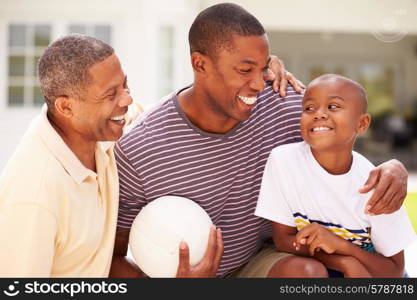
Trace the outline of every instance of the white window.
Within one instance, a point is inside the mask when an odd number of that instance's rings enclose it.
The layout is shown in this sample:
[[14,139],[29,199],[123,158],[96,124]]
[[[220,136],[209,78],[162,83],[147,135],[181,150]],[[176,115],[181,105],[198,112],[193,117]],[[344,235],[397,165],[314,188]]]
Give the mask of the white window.
[[[45,49],[54,38],[52,35],[52,25],[48,24],[32,24],[12,23],[8,25],[8,30],[7,85],[7,107],[32,107],[41,106],[44,102],[39,86],[37,71],[37,65],[40,57]],[[100,39],[111,45],[112,34],[112,30],[111,26],[103,24],[68,24],[66,33],[82,33],[90,35]],[[58,32],[59,36],[63,35]]]
[[111,38],[112,38],[111,26],[103,24],[102,25],[96,24],[88,24],[90,25],[82,24],[70,24],[68,28],[68,33],[75,33],[86,34],[94,37],[101,40],[106,43],[110,45],[112,44]]
[[37,65],[39,58],[47,45],[51,42],[51,26],[47,24],[10,24],[8,27],[8,65],[7,102],[9,107],[30,107],[42,105],[44,102],[43,97],[38,86],[37,71]]
[[158,60],[159,67],[158,70],[159,83],[158,92],[158,98],[163,96],[171,92],[173,88],[174,60],[173,62],[174,54],[174,28],[171,26],[165,25],[160,27],[159,32],[159,36],[158,49],[160,49]]

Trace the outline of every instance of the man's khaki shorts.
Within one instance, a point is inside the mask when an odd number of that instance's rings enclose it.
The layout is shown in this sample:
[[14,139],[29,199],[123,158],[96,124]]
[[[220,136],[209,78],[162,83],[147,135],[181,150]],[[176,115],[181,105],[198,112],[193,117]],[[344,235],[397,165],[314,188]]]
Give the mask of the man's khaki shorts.
[[266,243],[257,255],[254,256],[248,263],[232,273],[227,276],[233,278],[266,278],[269,272],[275,263],[282,259],[293,255],[288,253],[278,252],[274,244]]

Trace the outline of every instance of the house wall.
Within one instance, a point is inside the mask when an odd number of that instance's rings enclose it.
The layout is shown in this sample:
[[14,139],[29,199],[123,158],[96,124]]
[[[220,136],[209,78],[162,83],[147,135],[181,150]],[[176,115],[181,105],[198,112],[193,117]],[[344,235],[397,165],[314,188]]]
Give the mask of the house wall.
[[[66,33],[67,24],[77,22],[85,24],[105,23],[112,25],[112,43],[127,75],[133,98],[148,107],[162,96],[161,91],[161,57],[166,49],[161,48],[159,44],[161,26],[170,26],[173,30],[173,47],[171,51],[173,70],[170,87],[174,90],[192,82],[192,71],[190,67],[187,34],[192,21],[200,10],[219,1],[193,0],[154,1],[144,0],[118,0],[112,1],[88,0],[74,0],[70,2],[61,0],[0,0],[0,142],[0,172],[4,166],[31,120],[39,112],[39,108],[10,108],[7,104],[7,84],[8,24],[13,23],[53,23],[52,40]],[[242,0],[237,2],[258,17],[268,31],[272,53],[284,59],[289,70],[305,82],[308,80],[305,64],[311,60],[342,59],[346,60],[371,59],[379,59],[396,62],[400,67],[402,87],[400,92],[399,105],[405,107],[410,106],[417,96],[415,81],[417,77],[416,47],[417,21],[415,17],[417,10],[417,1],[361,0],[340,1],[320,0],[321,1],[295,0],[290,2],[278,0]],[[393,33],[406,31],[406,36],[396,43],[389,43],[376,39],[372,32],[376,28],[390,29]]]
[[241,0],[221,1],[205,0],[200,2],[202,8],[221,2],[231,2],[239,4],[256,16],[262,23],[267,28],[271,30],[290,31],[331,31],[357,33],[384,29],[387,31],[403,30],[411,34],[417,34],[417,23],[416,19],[417,7],[417,1],[411,0],[351,0],[345,1],[323,0],[294,0],[290,1],[272,0]]
[[172,53],[173,70],[171,87],[179,87],[192,81],[192,71],[188,64],[189,58],[187,40],[188,29],[194,17],[198,2],[193,0],[181,0],[161,2],[132,0],[104,1],[92,0],[88,1],[78,0],[67,1],[45,0],[34,1],[30,0],[1,0],[0,5],[0,137],[2,147],[0,147],[0,172],[16,147],[31,120],[40,111],[40,107],[9,107],[7,103],[8,59],[8,27],[10,23],[35,24],[40,23],[52,25],[52,40],[66,34],[69,23],[93,24],[110,24],[112,29],[112,45],[120,59],[124,70],[128,76],[128,81],[134,100],[140,102],[146,107],[156,101],[162,96],[159,90],[160,80],[160,63],[159,58],[163,50],[159,45],[159,31],[162,26],[169,26],[173,28],[174,38]]
[[[270,44],[270,52],[280,57],[285,61],[287,68],[295,74],[306,84],[310,80],[308,71],[308,67],[313,62],[325,62],[330,61],[346,63],[348,65],[352,63],[369,62],[389,63],[398,67],[397,96],[394,100],[397,108],[401,110],[405,110],[417,103],[417,85],[415,84],[417,79],[417,35],[414,36],[408,35],[401,40],[395,43],[385,43],[375,39],[373,35],[369,34],[352,34],[345,33],[325,34],[318,32],[284,32],[272,31],[268,33]],[[354,78],[356,74],[352,73],[347,75]]]

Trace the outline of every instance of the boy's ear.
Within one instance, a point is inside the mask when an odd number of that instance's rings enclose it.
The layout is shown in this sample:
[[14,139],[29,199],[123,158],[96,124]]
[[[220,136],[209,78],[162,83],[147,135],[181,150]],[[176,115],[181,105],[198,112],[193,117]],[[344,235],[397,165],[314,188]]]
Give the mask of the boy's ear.
[[201,75],[205,75],[206,74],[206,70],[208,57],[205,55],[199,52],[193,52],[191,56],[191,61],[193,70],[197,73]]
[[363,133],[369,128],[371,120],[371,116],[368,114],[362,114],[360,117],[358,126],[357,131],[358,134],[362,134]]

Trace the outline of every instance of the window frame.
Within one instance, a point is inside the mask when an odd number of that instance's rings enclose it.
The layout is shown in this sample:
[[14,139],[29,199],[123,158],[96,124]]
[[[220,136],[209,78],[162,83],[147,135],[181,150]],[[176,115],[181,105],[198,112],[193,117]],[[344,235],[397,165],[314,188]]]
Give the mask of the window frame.
[[[0,85],[0,112],[17,111],[38,111],[42,104],[38,105],[34,104],[34,88],[39,87],[39,83],[37,79],[37,74],[28,75],[33,71],[27,73],[26,69],[32,70],[30,66],[25,65],[25,74],[19,78],[10,78],[9,71],[9,57],[19,53],[16,49],[20,47],[20,52],[25,58],[25,62],[32,58],[26,53],[31,53],[32,57],[40,57],[46,47],[39,47],[38,51],[32,50],[36,47],[32,41],[30,45],[31,50],[27,49],[27,44],[24,46],[16,46],[12,51],[9,42],[10,25],[24,25],[26,28],[31,27],[34,32],[35,25],[45,25],[49,26],[49,43],[62,36],[68,34],[70,25],[74,24],[86,26],[93,29],[96,26],[109,26],[110,30],[110,44],[114,47],[113,45],[116,40],[119,25],[115,22],[111,22],[102,19],[89,21],[68,19],[69,20],[43,19],[31,19],[27,20],[19,18],[15,19],[5,19],[0,24],[1,29],[0,32],[0,51],[6,55],[0,56],[0,65],[3,66],[0,70],[0,82],[4,82],[4,85]],[[23,105],[10,105],[9,94],[9,86],[24,86]],[[26,33],[26,40],[33,36]],[[37,62],[31,64],[32,68]]]
[[[5,79],[5,106],[8,108],[24,108],[31,107],[36,108],[41,106],[42,102],[37,103],[34,94],[34,90],[39,87],[36,71],[37,65],[37,61],[43,52],[46,46],[37,46],[35,43],[35,30],[36,26],[47,26],[49,31],[49,44],[52,39],[53,26],[45,22],[9,22],[6,27],[6,37],[5,44],[6,50]],[[25,30],[25,42],[24,46],[10,44],[10,32],[12,26],[24,26]],[[10,57],[14,56],[19,57],[19,56],[24,57],[24,64],[23,75],[10,75]],[[22,104],[13,105],[10,101],[9,89],[12,87],[23,87],[23,95]]]

